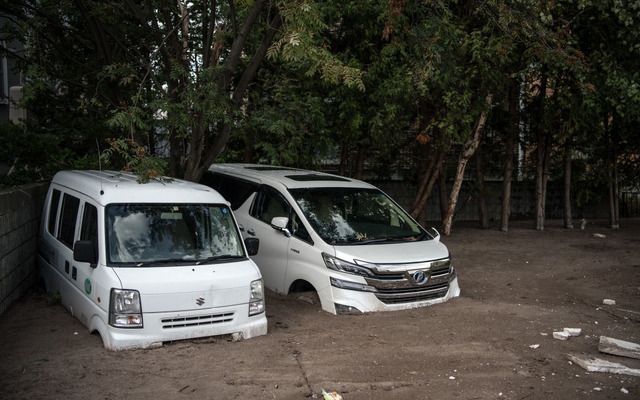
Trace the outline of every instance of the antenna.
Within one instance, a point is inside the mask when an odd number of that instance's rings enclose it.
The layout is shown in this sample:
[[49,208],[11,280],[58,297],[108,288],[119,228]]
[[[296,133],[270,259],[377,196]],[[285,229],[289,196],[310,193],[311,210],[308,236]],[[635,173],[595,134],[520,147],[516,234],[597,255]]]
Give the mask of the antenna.
[[[99,142],[97,138],[96,139],[96,144],[98,152],[98,159],[99,167],[99,171],[102,171],[101,163],[100,150]],[[100,181],[100,185],[101,189],[100,191],[100,195],[102,195],[104,194],[103,185],[103,179],[101,176]]]
[[102,170],[101,166],[101,162],[100,151],[99,142],[97,138],[96,139],[96,143],[98,151],[98,156],[99,168],[100,172]]

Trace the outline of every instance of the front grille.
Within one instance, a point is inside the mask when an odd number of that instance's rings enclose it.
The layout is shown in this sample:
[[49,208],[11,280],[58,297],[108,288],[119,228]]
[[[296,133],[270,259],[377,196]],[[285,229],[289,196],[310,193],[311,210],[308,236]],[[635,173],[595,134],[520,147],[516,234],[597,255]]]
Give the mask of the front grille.
[[394,304],[430,300],[445,297],[449,289],[449,282],[446,283],[436,284],[414,289],[399,289],[395,290],[381,289],[376,295],[380,301],[386,304]]
[[188,327],[218,324],[233,321],[234,312],[226,313],[207,315],[186,317],[166,318],[161,320],[163,329],[181,328]]
[[[367,284],[376,288],[376,297],[385,304],[397,304],[431,300],[446,296],[450,283],[455,277],[455,269],[451,266],[450,259],[443,259],[434,261],[411,264],[393,265],[382,265],[372,269],[374,276],[366,278]],[[425,283],[417,283],[413,277],[418,271],[429,275]]]

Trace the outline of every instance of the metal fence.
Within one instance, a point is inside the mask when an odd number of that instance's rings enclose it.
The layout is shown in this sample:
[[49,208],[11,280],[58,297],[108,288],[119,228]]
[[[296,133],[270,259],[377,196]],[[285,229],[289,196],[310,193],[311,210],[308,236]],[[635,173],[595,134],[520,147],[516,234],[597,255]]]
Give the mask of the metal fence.
[[620,216],[625,218],[640,217],[640,192],[623,192],[621,196],[620,212]]

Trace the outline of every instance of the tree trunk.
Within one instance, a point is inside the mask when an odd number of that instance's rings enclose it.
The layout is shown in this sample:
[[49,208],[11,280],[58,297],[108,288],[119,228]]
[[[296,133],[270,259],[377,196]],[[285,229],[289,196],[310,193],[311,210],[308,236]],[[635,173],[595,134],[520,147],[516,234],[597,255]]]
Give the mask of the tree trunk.
[[346,172],[348,161],[349,154],[349,150],[350,150],[347,140],[343,141],[340,161],[339,168],[337,174],[341,176],[347,176]]
[[453,217],[463,179],[464,173],[468,160],[474,153],[478,146],[481,133],[486,123],[488,109],[492,101],[492,96],[490,93],[486,99],[487,106],[485,111],[482,112],[471,137],[465,142],[464,147],[459,156],[458,166],[453,186],[449,198],[449,202],[446,214],[443,223],[443,234],[448,236],[451,232],[451,229]]
[[446,174],[441,171],[439,175],[438,182],[439,195],[440,211],[440,221],[444,221],[447,209],[447,201],[448,203],[447,197]]
[[608,158],[607,163],[609,194],[609,203],[610,225],[610,229],[619,229],[619,224],[618,185],[617,151],[617,138],[615,130],[608,123],[608,121],[605,121],[605,131],[607,142],[607,150]]
[[243,154],[243,163],[252,163],[253,161],[254,148],[256,136],[256,132],[252,129],[248,129],[245,134],[245,142]]
[[505,154],[504,177],[502,190],[501,211],[501,225],[500,230],[503,232],[508,232],[510,216],[510,207],[511,193],[514,165],[515,138],[518,133],[519,122],[518,124],[519,88],[519,82],[517,78],[511,78],[508,96],[508,109],[509,117],[507,129],[505,133]]
[[544,228],[544,222],[546,210],[546,204],[547,194],[548,182],[550,175],[550,167],[553,137],[552,133],[550,131],[546,131],[544,137],[544,142],[545,146],[544,155],[543,171],[542,188],[541,208],[543,213],[542,224],[542,231]]
[[431,165],[434,167],[425,172],[424,181],[425,182],[424,189],[418,195],[411,211],[411,216],[417,219],[420,224],[424,226],[426,222],[426,213],[425,209],[427,201],[430,195],[431,191],[437,180],[443,167],[444,162],[447,150],[449,146],[447,145],[441,147],[438,151],[437,158],[432,159]]
[[572,162],[572,147],[571,142],[572,138],[568,137],[566,140],[564,150],[564,188],[563,192],[564,210],[564,227],[567,229],[573,229],[572,216],[571,193],[571,184]]
[[[438,160],[442,154],[440,150],[436,156],[432,155],[429,159],[428,165],[424,165],[425,161],[421,160],[421,167],[419,171],[418,178],[419,184],[415,198],[410,210],[410,214],[415,218],[420,211],[420,204],[424,194],[427,189],[432,174]],[[424,152],[428,157],[429,153],[429,144],[422,145],[425,150]]]
[[[234,121],[226,122],[213,140],[205,139],[210,145],[199,146],[202,141],[195,133],[191,135],[191,143],[190,150],[191,156],[195,152],[201,152],[201,156],[192,156],[188,161],[184,176],[184,179],[196,182],[200,180],[202,176],[224,149],[230,137]],[[282,19],[280,15],[276,14],[271,21],[268,29],[259,46],[251,59],[245,68],[243,73],[238,83],[233,90],[232,101],[234,110],[239,109],[243,105],[245,92],[257,73],[259,65],[264,58],[269,47],[273,39],[282,23]],[[225,76],[219,82],[221,90],[228,90],[230,83],[227,74],[229,71],[225,68]],[[264,3],[261,1],[254,3],[252,9],[252,13],[258,3]],[[248,18],[245,24],[250,23]]]
[[358,151],[356,166],[356,170],[355,179],[362,180],[363,178],[364,164],[366,152],[364,146],[359,146]]
[[478,193],[478,214],[479,224],[482,229],[489,229],[489,223],[487,205],[485,183],[484,179],[483,160],[482,143],[480,143],[475,154],[476,186]]
[[545,141],[544,124],[542,120],[544,113],[544,106],[546,94],[546,89],[547,77],[542,75],[540,86],[538,114],[537,137],[537,145],[536,152],[537,156],[536,167],[535,207],[535,229],[540,231],[544,230],[545,209],[544,194],[545,196],[544,181],[545,151],[546,150]]

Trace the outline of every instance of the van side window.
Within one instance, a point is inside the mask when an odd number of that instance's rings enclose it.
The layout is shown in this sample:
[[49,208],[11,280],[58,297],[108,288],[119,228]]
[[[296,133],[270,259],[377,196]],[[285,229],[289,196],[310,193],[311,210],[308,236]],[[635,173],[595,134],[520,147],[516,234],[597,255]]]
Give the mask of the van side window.
[[98,236],[98,231],[97,208],[93,205],[85,202],[80,235],[79,240],[87,240],[92,241],[97,250]]
[[57,238],[63,243],[70,248],[73,248],[73,243],[75,231],[76,223],[80,200],[77,198],[68,194],[64,194],[62,204],[62,209],[60,218],[59,229]]
[[238,208],[257,190],[258,186],[257,184],[217,174],[206,173],[200,182],[201,183],[212,188],[222,195],[230,204],[232,210],[236,210]]
[[293,236],[308,242],[312,241],[310,236],[297,214],[291,208],[289,204],[274,188],[264,186],[258,193],[250,211],[252,216],[268,224],[270,224],[274,217],[287,217],[289,220],[287,227]]
[[291,218],[289,224],[289,228],[293,235],[293,236],[310,243],[313,244],[311,237],[308,232],[304,226],[300,221],[300,219],[297,214],[292,209]]
[[57,214],[60,196],[61,191],[54,189],[52,193],[51,201],[49,210],[48,227],[48,232],[53,235],[55,235],[55,225]]
[[268,224],[270,224],[274,217],[285,217],[289,218],[289,206],[285,199],[274,189],[267,187],[263,187],[259,192],[252,206],[251,215],[260,220]]

